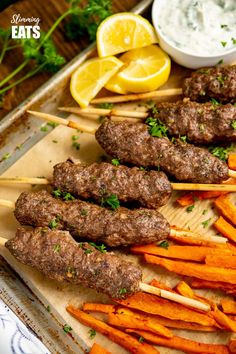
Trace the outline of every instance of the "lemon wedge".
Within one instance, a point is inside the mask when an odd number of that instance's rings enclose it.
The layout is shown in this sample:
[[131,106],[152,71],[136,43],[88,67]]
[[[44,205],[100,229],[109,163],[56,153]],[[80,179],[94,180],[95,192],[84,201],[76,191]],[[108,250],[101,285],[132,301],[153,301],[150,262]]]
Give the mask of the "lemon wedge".
[[91,59],[87,61],[76,70],[72,75],[70,85],[70,91],[73,97],[76,101],[81,107],[86,107],[89,103],[97,94],[117,71],[122,67],[123,63],[115,57],[111,56],[104,58],[97,58]]
[[158,43],[157,37],[155,31],[153,27],[146,19],[141,16],[136,14],[123,12],[121,13],[115,14],[105,19],[99,26],[97,32],[97,45],[98,53],[99,57],[104,57],[120,53],[136,48],[147,46],[154,43]]
[[[131,50],[124,54],[119,58],[125,65],[118,73],[113,76],[106,86],[108,89],[110,82],[115,83],[119,87],[120,91],[137,93],[155,90],[165,83],[168,79],[170,72],[171,67],[171,63],[170,59],[166,53],[156,45],[153,45],[142,48],[139,48]],[[110,85],[111,90],[113,85]]]

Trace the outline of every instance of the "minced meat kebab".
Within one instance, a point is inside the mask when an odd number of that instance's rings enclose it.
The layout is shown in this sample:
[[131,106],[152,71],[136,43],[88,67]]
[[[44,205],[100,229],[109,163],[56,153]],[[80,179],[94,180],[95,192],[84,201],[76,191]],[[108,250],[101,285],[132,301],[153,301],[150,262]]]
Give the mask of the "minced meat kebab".
[[123,207],[112,210],[83,201],[77,200],[64,201],[54,198],[46,191],[40,191],[38,192],[23,192],[17,200],[14,213],[17,220],[23,225],[40,226],[48,226],[54,229],[59,229],[68,230],[76,238],[86,239],[97,242],[103,242],[110,247],[125,246],[136,244],[146,244],[163,240],[167,238],[170,232],[170,226],[166,219],[157,210],[140,208],[131,210]]
[[98,142],[108,155],[118,158],[123,163],[130,163],[139,166],[149,167],[147,166],[158,167],[166,173],[181,181],[186,181],[194,183],[220,183],[228,179],[228,168],[227,164],[211,154],[208,150],[194,146],[179,140],[172,142],[167,137],[154,137],[149,132],[149,128],[146,124],[140,123],[131,123],[126,121],[122,122],[115,122],[108,119],[105,119],[96,132],[95,135]]
[[7,241],[5,246],[17,260],[40,271],[47,277],[61,282],[66,281],[75,284],[95,289],[99,292],[105,293],[112,298],[118,299],[128,297],[139,290],[139,284],[142,278],[142,273],[141,269],[133,264],[122,259],[111,253],[103,253],[88,243],[77,243],[67,231],[55,230],[45,227],[40,227],[33,230],[27,230],[23,228],[18,229],[15,237]]

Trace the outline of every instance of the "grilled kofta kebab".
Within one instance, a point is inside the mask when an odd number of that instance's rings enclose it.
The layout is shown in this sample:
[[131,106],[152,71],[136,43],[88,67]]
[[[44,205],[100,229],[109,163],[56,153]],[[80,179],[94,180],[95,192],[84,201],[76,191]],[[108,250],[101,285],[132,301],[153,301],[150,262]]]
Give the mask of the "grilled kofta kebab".
[[97,242],[102,242],[111,247],[126,246],[136,244],[146,244],[154,242],[158,242],[167,238],[170,233],[170,226],[166,219],[158,211],[144,208],[130,210],[126,208],[120,207],[115,210],[105,208],[83,201],[78,200],[64,201],[53,197],[46,190],[38,192],[23,192],[16,201],[14,214],[17,220],[23,225],[40,226],[49,226],[52,228],[67,230],[76,238],[87,239]]
[[139,166],[151,166],[158,167],[166,173],[181,181],[187,181],[195,183],[220,183],[228,179],[229,173],[227,164],[211,154],[208,150],[191,145],[178,140],[171,142],[168,138],[164,137],[160,138],[152,136],[149,131],[149,127],[145,124],[141,123],[119,122],[114,122],[106,118],[96,132],[95,135],[98,142],[108,155],[118,158],[123,163],[130,163]]
[[115,166],[109,163],[94,163],[90,165],[84,166],[80,164],[76,164],[69,160],[65,162],[58,163],[54,168],[52,184],[63,192],[68,192],[80,197],[86,198],[92,198],[100,203],[106,197],[115,194],[120,201],[125,202],[129,202],[134,201],[147,208],[159,208],[167,203],[171,195],[172,191],[171,184],[164,173],[152,170],[150,171],[141,170],[136,167],[130,168],[123,165]]
[[236,141],[236,106],[230,104],[224,105],[220,105],[212,103],[199,103],[188,101],[180,101],[173,103],[169,102],[157,103],[153,108],[149,110],[147,114],[157,120],[157,123],[161,122],[168,129],[167,134],[173,137],[186,136],[189,142],[200,144],[210,144],[220,141],[225,142]]
[[47,277],[61,282],[65,281],[76,284],[95,289],[99,292],[102,292],[115,299],[127,297],[140,289],[139,285],[142,279],[142,273],[141,269],[130,262],[128,262],[110,253],[102,253],[94,247],[88,243],[77,243],[72,237],[68,231],[52,230],[47,227],[39,227],[33,230],[27,230],[23,228],[18,229],[15,237],[7,241],[5,245],[14,257],[21,262],[35,268],[43,273]]
[[210,68],[208,67],[199,69],[192,73],[190,77],[185,79],[183,85],[183,93],[185,97],[189,97],[193,101],[198,101],[200,102],[207,101],[211,98],[214,98],[224,103],[229,102],[236,103],[236,65],[231,66],[218,66]]

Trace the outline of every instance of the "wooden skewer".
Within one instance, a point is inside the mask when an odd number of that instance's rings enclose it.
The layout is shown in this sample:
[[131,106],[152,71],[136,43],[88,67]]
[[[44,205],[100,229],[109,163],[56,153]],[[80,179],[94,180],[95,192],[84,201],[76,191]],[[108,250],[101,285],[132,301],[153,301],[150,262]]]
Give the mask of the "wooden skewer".
[[[97,129],[85,127],[84,126],[79,124],[76,122],[64,119],[57,116],[41,112],[28,110],[27,112],[40,118],[44,120],[53,122],[72,128],[80,130],[86,133],[93,134],[95,134],[96,130]],[[234,171],[229,169],[228,172],[229,177],[236,178],[236,171]],[[223,184],[222,187],[223,189]]]
[[182,88],[172,88],[174,89],[169,89],[153,91],[144,93],[136,94],[121,95],[111,96],[93,99],[91,102],[93,104],[102,103],[106,102],[107,103],[112,103],[125,102],[130,101],[147,99],[161,97],[170,96],[181,95],[183,92]]
[[[226,238],[218,236],[213,236],[201,235],[196,233],[189,230],[182,230],[184,229],[179,230],[179,229],[175,227],[171,227],[170,234],[170,236],[192,237],[197,239],[201,239],[207,241],[217,243],[224,244],[228,241]],[[0,200],[0,206],[8,207],[9,208],[14,209],[15,207],[15,203],[12,201],[1,199]]]
[[[236,185],[220,184],[205,184],[185,183],[171,183],[173,190],[177,190],[184,191],[182,190],[193,191],[213,191],[232,192],[236,192]],[[6,178],[8,177],[0,177],[0,185],[13,184],[31,184],[46,185],[51,184],[51,180],[44,178],[22,177]]]
[[109,116],[113,115],[114,116],[128,117],[141,118],[139,119],[147,118],[148,114],[149,113],[137,111],[130,111],[114,109],[107,109],[93,108],[89,108],[69,107],[59,107],[58,109],[62,111],[64,111],[79,114],[92,114],[101,116],[102,115]]
[[[151,286],[140,281],[139,286],[140,290],[141,290],[148,293],[153,294],[166,299],[182,304],[186,306],[190,306],[191,307],[199,310],[206,311],[206,312],[210,310],[210,306],[199,301],[192,299],[186,297],[181,295],[175,294],[171,292]],[[0,244],[3,248],[4,247],[7,240],[6,238],[0,237]]]

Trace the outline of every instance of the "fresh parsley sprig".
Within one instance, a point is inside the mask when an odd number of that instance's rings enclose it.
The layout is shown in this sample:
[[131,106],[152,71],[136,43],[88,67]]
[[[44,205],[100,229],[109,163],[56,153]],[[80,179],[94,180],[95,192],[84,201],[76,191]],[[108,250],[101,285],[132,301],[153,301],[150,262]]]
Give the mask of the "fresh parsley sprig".
[[158,119],[150,117],[148,119],[147,117],[146,123],[149,127],[149,133],[154,137],[165,137],[167,136],[168,128],[161,122]]

